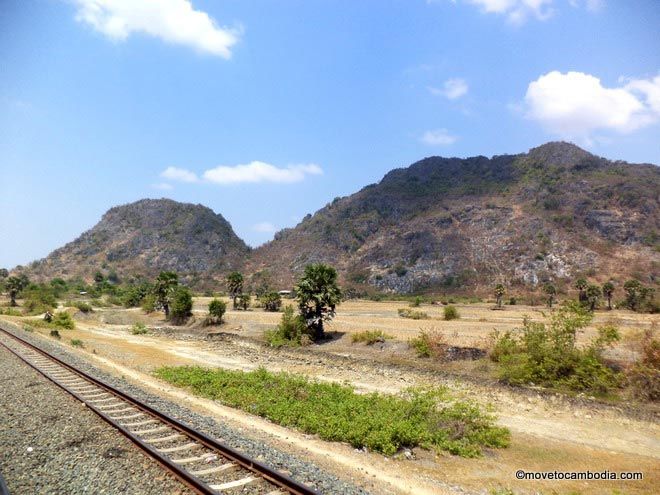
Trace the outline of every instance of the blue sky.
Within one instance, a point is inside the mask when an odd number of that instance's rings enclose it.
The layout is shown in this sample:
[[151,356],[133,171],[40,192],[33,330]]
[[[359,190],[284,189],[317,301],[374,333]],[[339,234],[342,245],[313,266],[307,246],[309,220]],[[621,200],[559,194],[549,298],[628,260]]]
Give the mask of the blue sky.
[[205,204],[229,220],[238,234],[254,247],[272,238],[273,230],[295,225],[304,215],[381,178],[387,171],[432,155],[459,157],[521,152],[550,140],[566,139],[608,158],[660,164],[660,3],[656,0],[207,0],[3,0],[0,11],[0,266],[12,267],[42,257],[95,224],[107,208],[149,196]]

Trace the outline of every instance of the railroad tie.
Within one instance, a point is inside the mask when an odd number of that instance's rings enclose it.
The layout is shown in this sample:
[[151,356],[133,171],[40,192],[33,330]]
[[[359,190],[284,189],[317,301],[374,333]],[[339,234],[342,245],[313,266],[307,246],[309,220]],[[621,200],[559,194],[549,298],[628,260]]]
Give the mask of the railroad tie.
[[160,421],[153,419],[150,419],[146,420],[132,423],[128,423],[121,425],[128,428],[129,428],[146,425],[147,424],[153,423],[157,423]]
[[217,491],[224,491],[229,489],[238,487],[246,485],[254,482],[262,478],[258,477],[250,476],[245,478],[234,481],[221,484],[217,485],[210,485],[210,488]]
[[165,442],[184,437],[180,434],[174,434],[168,436],[159,438],[151,439],[145,439],[146,442],[151,444]]
[[130,433],[137,435],[143,435],[161,432],[166,431],[169,429],[167,426],[159,426],[157,427],[143,430],[133,431]]
[[157,450],[158,452],[165,453],[170,453],[177,452],[185,450],[192,450],[192,449],[201,447],[201,445],[197,443],[191,443],[193,442],[178,446],[168,448],[158,449]]
[[196,476],[201,475],[211,474],[237,468],[240,467],[235,463],[231,462],[223,464],[222,465],[190,472],[192,474]]

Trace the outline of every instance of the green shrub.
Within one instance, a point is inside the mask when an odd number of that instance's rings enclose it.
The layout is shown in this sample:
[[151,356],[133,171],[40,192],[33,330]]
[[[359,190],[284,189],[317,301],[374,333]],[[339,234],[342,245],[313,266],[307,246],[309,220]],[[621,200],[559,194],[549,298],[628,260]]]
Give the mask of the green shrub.
[[484,447],[502,448],[509,445],[509,431],[496,425],[494,418],[480,409],[475,403],[459,401],[450,396],[447,389],[409,390],[402,396],[378,394],[358,394],[350,386],[338,384],[312,381],[302,376],[284,373],[271,373],[263,369],[247,372],[217,369],[210,370],[199,367],[163,367],[155,371],[156,376],[177,386],[190,388],[194,393],[265,418],[286,427],[293,427],[309,434],[315,434],[325,441],[347,442],[355,448],[365,448],[390,456],[402,448],[420,446],[467,457],[479,457]]
[[226,303],[219,299],[213,299],[209,304],[209,314],[207,318],[204,322],[205,325],[217,325],[223,323],[223,317],[226,311]]
[[444,338],[439,332],[427,331],[422,330],[417,338],[410,339],[408,343],[410,348],[414,349],[418,357],[428,358],[431,357],[440,357],[444,355],[447,345]]
[[109,295],[107,298],[107,303],[111,305],[119,306],[123,306],[124,305],[124,301],[119,297],[115,295]]
[[245,311],[250,307],[251,300],[251,296],[248,294],[240,294],[237,298],[236,310],[237,309],[241,309]]
[[414,319],[414,320],[427,319],[429,318],[427,313],[420,311],[412,310],[408,308],[398,308],[398,315],[403,318]]
[[40,286],[31,287],[23,291],[24,302],[23,303],[23,313],[30,315],[35,315],[47,312],[52,310],[58,305],[52,289],[47,288]]
[[153,313],[156,309],[156,296],[153,294],[148,294],[142,299],[141,306],[142,310],[148,314]]
[[417,296],[410,302],[409,306],[412,307],[418,307],[420,306],[422,302],[422,298],[418,296]]
[[456,307],[451,305],[449,305],[444,307],[444,319],[448,321],[451,320],[459,319],[460,315]]
[[53,315],[51,325],[65,329],[75,329],[75,324],[73,319],[69,313],[65,311],[57,312]]
[[172,299],[172,303],[170,309],[170,319],[175,324],[183,324],[192,314],[192,305],[193,307],[192,296],[190,290],[184,287],[177,287],[177,288]]
[[351,338],[353,343],[364,343],[367,345],[372,345],[378,342],[382,342],[394,338],[390,335],[386,334],[381,330],[369,330],[365,331],[359,332],[352,334]]
[[294,313],[293,307],[287,306],[282,315],[281,320],[277,328],[272,330],[265,330],[264,335],[267,344],[272,347],[278,348],[284,346],[292,346],[294,347],[302,345],[311,341],[308,328],[303,317]]
[[149,332],[146,326],[142,323],[137,322],[133,325],[131,329],[131,334],[134,335],[143,335],[148,333]]
[[50,332],[50,336],[56,338],[56,339],[60,339],[61,337],[58,330],[51,330]]
[[71,339],[71,345],[75,347],[79,347],[82,348],[84,347],[83,342],[82,340],[78,339]]
[[23,325],[23,330],[27,332],[33,332],[34,330],[35,329],[31,326],[26,324],[27,325]]
[[265,311],[273,312],[277,312],[281,309],[282,300],[279,292],[271,291],[264,294],[260,299],[263,305]]
[[92,306],[90,304],[83,301],[66,301],[63,306],[70,307],[74,307],[81,311],[81,312],[86,313],[92,312],[93,310]]
[[533,322],[525,317],[522,329],[492,334],[493,346],[489,357],[499,365],[499,376],[502,381],[513,384],[534,384],[546,387],[588,392],[596,394],[607,394],[614,388],[620,386],[621,380],[620,374],[605,366],[602,356],[603,349],[619,339],[617,328],[609,326],[600,328],[598,337],[594,339],[585,347],[576,347],[576,331],[586,326],[591,320],[591,314],[574,302],[553,313],[549,324]]
[[628,382],[632,390],[633,395],[638,398],[644,400],[654,402],[660,401],[660,341],[654,337],[653,330],[646,330],[642,343],[642,349],[641,358],[638,362],[634,364],[628,372]]

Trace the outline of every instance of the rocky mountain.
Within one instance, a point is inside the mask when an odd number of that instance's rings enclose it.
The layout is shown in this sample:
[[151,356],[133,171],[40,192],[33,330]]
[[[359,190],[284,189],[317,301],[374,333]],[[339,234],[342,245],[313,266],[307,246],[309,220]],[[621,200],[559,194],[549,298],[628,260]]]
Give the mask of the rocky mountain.
[[30,278],[79,277],[90,279],[97,270],[115,271],[121,276],[157,274],[161,270],[173,270],[183,274],[189,283],[206,282],[217,289],[228,270],[240,269],[248,276],[248,285],[290,288],[308,263],[326,262],[336,266],[345,285],[403,293],[423,291],[486,291],[499,281],[511,286],[536,286],[550,280],[560,286],[582,275],[603,282],[611,277],[617,282],[633,276],[652,285],[660,279],[660,167],[648,164],[631,164],[597,157],[569,143],[552,142],[523,154],[465,158],[428,157],[405,168],[391,170],[381,181],[345,198],[337,198],[293,228],[278,232],[273,241],[251,251],[222,216],[201,205],[183,204],[168,200],[144,200],[110,209],[97,225],[72,242],[25,268]]
[[480,156],[465,159],[433,157],[426,158],[406,168],[392,170],[377,184],[373,184],[348,197],[337,198],[293,228],[280,231],[272,241],[253,251],[245,268],[256,284],[263,280],[288,287],[308,263],[323,261],[337,266],[346,284],[402,293],[429,290],[485,289],[500,281],[513,285],[537,285],[546,281],[562,284],[582,274],[595,280],[622,279],[632,276],[648,282],[658,281],[660,267],[660,168],[651,164],[639,165],[597,157],[569,143],[551,142],[520,155]]
[[54,251],[44,259],[31,264],[27,269],[30,278],[75,277],[91,278],[98,269],[105,272],[116,271],[121,278],[138,274],[152,277],[162,270],[172,270],[182,274],[187,274],[189,279],[206,278],[211,274],[225,273],[240,266],[249,251],[248,246],[236,235],[231,226],[223,217],[205,206],[181,203],[166,199],[146,199],[112,208],[105,213],[99,223],[73,241]]

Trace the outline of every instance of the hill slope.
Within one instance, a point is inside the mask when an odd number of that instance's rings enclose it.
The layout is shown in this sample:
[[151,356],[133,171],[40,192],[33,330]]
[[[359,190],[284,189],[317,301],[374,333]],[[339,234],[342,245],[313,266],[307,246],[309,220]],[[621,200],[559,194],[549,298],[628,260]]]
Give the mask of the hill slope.
[[548,280],[560,282],[581,274],[600,279],[634,276],[653,281],[659,276],[658,234],[660,230],[660,168],[652,165],[636,165],[599,158],[571,144],[554,142],[532,149],[527,154],[495,156],[491,159],[481,156],[466,159],[429,157],[406,168],[391,171],[377,184],[373,184],[350,196],[336,199],[292,229],[280,231],[274,240],[253,251],[246,268],[256,282],[267,278],[282,286],[290,285],[307,263],[322,261],[335,264],[348,284],[366,284],[394,292],[409,292],[429,289],[484,288],[498,282],[513,284],[538,284]]
[[112,208],[105,213],[99,223],[73,241],[58,249],[42,260],[28,266],[28,275],[37,278],[50,278],[58,276],[68,278],[78,276],[89,279],[98,270],[114,270],[121,276],[131,276],[137,274],[152,276],[163,270],[172,270],[183,274],[208,276],[209,273],[222,273],[238,267],[250,249],[234,232],[230,224],[221,216],[205,206],[181,203],[166,199],[145,199],[133,203]]

